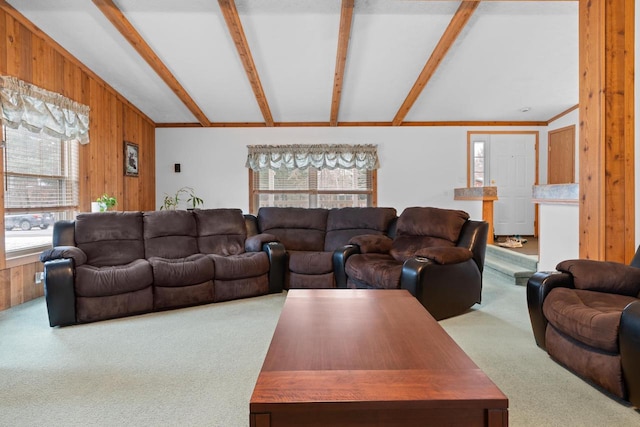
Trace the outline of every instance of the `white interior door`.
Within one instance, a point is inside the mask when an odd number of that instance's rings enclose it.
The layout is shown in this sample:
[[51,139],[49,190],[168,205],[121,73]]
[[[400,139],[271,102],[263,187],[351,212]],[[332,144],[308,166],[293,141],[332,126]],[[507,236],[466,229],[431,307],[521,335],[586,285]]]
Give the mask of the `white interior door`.
[[527,134],[492,134],[489,143],[489,173],[490,185],[498,187],[498,199],[494,204],[494,235],[534,235],[534,228],[535,208],[532,202],[532,187],[535,182],[535,135]]

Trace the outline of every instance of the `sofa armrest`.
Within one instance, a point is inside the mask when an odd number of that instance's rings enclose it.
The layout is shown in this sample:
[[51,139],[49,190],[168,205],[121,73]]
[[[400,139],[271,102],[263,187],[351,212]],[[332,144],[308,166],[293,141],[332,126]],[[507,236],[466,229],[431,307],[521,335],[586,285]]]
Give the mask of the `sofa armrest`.
[[270,242],[279,242],[276,236],[272,234],[264,233],[253,235],[245,239],[245,250],[248,252],[259,252],[263,250],[263,245]]
[[48,261],[56,260],[61,259],[73,259],[74,263],[74,267],[79,266],[85,264],[87,260],[87,256],[84,251],[77,247],[73,246],[57,246],[46,250],[41,253],[40,257],[40,261],[44,263]]
[[421,257],[429,259],[440,265],[450,264],[454,264],[466,261],[473,258],[473,254],[469,249],[461,247],[428,247],[420,249],[415,253],[416,257]]
[[630,296],[637,296],[640,292],[640,268],[629,266],[621,263],[584,259],[575,259],[560,262],[555,269],[572,275],[575,288],[589,290],[611,293]]
[[619,342],[623,375],[628,394],[628,399],[635,407],[640,407],[640,300],[630,304],[623,310],[620,323],[619,332]]
[[50,326],[63,326],[77,323],[76,318],[76,307],[74,283],[74,263],[72,258],[65,258],[48,261],[44,263],[44,283],[45,299],[47,307]]
[[391,249],[393,241],[390,237],[380,234],[381,235],[370,234],[368,235],[360,235],[352,237],[349,241],[349,245],[358,245],[360,253],[366,254],[367,253],[389,253]]
[[347,288],[347,283],[346,264],[348,257],[354,254],[360,253],[360,247],[356,245],[346,245],[342,247],[335,250],[332,257],[333,262],[334,274],[335,279],[337,288]]
[[526,289],[528,310],[536,344],[541,348],[546,350],[545,339],[545,335],[547,324],[547,320],[543,313],[543,304],[544,300],[551,290],[558,287],[574,288],[573,278],[569,273],[554,272],[537,272],[528,280]]
[[453,264],[439,264],[427,258],[421,257],[413,257],[405,261],[402,268],[400,283],[400,287],[407,290],[416,297],[436,320],[447,318],[462,313],[476,303],[481,303],[482,275],[473,259]]
[[487,221],[467,220],[461,231],[457,244],[458,247],[463,247],[468,249],[473,253],[473,257],[481,272],[483,272],[489,227]]
[[268,255],[270,264],[269,277],[269,293],[281,293],[284,287],[285,276],[285,272],[287,261],[287,254],[284,245],[278,242],[269,242],[264,244],[262,248]]

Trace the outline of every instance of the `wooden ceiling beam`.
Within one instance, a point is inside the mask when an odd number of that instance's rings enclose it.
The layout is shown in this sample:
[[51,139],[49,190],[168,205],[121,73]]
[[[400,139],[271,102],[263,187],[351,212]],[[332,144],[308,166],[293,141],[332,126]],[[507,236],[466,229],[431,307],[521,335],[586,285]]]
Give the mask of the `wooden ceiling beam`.
[[112,0],[91,0],[122,35],[134,48],[140,55],[152,68],[187,107],[197,119],[202,126],[210,126],[211,122],[171,72],[164,64],[115,4]]
[[463,1],[456,12],[417,79],[405,100],[398,111],[392,122],[394,126],[400,125],[427,84],[430,79],[434,74],[447,53],[478,6],[480,1]]
[[243,65],[266,124],[269,127],[273,127],[274,123],[272,115],[257,71],[252,56],[239,16],[234,0],[218,0],[223,15]]
[[341,99],[343,81],[349,42],[350,37],[354,6],[354,0],[342,0],[338,45],[336,59],[336,65],[334,77],[332,103],[330,121],[330,126],[337,126],[338,122],[338,116]]

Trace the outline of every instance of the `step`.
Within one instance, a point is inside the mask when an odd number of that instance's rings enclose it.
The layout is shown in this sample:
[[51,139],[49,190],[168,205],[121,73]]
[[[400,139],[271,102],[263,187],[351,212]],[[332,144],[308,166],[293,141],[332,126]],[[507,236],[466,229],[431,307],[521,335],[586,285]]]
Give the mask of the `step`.
[[505,280],[516,285],[525,286],[528,280],[537,270],[538,256],[527,255],[492,245],[488,245],[485,258],[484,272],[487,277],[493,277],[501,280]]
[[537,255],[528,255],[494,245],[487,245],[486,252],[486,256],[492,258],[490,259],[498,260],[512,264],[521,266],[526,270],[530,270],[537,271],[538,257]]

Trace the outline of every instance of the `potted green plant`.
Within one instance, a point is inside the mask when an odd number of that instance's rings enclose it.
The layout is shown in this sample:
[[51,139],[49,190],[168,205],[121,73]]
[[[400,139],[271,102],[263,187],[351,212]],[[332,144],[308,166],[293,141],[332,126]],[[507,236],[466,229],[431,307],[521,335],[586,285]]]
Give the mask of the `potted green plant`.
[[196,195],[192,187],[182,187],[173,195],[169,195],[165,193],[162,206],[161,205],[160,210],[176,210],[181,200],[181,196],[186,197],[185,201],[188,207],[187,209],[194,209],[203,204],[203,199]]
[[103,195],[96,199],[96,201],[99,205],[99,210],[100,212],[104,212],[115,206],[117,203],[117,199],[114,197],[110,196],[106,193],[103,194]]

